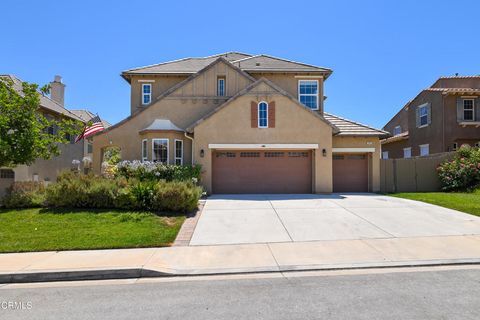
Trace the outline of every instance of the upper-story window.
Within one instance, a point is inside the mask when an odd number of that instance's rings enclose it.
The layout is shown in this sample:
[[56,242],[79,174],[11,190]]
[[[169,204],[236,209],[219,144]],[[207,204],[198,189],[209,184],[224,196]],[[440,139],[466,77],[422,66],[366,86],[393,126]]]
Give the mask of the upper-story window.
[[429,122],[429,105],[427,104],[425,104],[418,107],[418,126],[420,127],[427,126]]
[[258,105],[258,127],[261,128],[268,128],[268,104],[265,102],[260,102]]
[[217,96],[225,96],[225,78],[221,77],[220,76],[217,80]]
[[397,135],[401,134],[402,130],[401,132],[401,126],[396,126],[393,131],[393,135]]
[[318,99],[319,87],[318,80],[299,80],[298,92],[299,100],[301,103],[313,110],[318,110],[319,106]]
[[475,117],[474,112],[474,100],[472,99],[464,99],[463,102],[463,120],[466,121],[474,121]]
[[142,105],[147,105],[151,103],[152,87],[152,85],[150,84],[142,84]]

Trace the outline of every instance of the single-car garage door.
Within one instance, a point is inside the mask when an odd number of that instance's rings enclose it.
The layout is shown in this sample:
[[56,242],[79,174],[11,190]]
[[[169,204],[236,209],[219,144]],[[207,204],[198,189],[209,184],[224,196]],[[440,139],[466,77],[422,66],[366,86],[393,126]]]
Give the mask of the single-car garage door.
[[221,193],[225,194],[238,193],[312,193],[312,156],[311,151],[307,150],[297,151],[280,150],[270,151],[256,151],[258,150],[240,151],[214,151],[212,155],[213,159],[212,164],[212,185],[213,193]]
[[333,154],[333,192],[368,192],[368,159],[367,154]]

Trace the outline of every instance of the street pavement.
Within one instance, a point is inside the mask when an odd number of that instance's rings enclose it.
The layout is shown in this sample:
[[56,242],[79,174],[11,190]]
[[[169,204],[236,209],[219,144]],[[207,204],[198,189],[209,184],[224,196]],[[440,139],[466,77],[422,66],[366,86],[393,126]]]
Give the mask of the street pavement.
[[[93,319],[237,319],[383,319],[478,319],[480,308],[480,266],[462,267],[408,268],[344,271],[301,272],[235,276],[217,276],[158,279],[140,279],[61,283],[23,284],[12,284],[0,286],[0,319],[80,319],[84,320]],[[5,302],[22,302],[31,307],[20,310],[3,309]]]

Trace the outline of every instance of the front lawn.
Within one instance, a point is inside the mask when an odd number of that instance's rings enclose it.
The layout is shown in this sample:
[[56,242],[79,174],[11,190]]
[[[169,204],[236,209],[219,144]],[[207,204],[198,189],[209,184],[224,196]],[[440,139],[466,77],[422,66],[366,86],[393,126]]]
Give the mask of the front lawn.
[[46,209],[36,208],[32,209],[12,210],[0,210],[0,252],[16,252],[62,250],[89,249],[124,248],[170,246],[174,240],[185,218],[183,215],[173,216],[160,216],[150,213],[104,210],[88,210]]
[[398,193],[389,195],[391,196],[408,199],[421,201],[440,206],[465,212],[473,215],[480,216],[480,188],[472,192],[451,192],[447,193],[443,192],[421,193]]

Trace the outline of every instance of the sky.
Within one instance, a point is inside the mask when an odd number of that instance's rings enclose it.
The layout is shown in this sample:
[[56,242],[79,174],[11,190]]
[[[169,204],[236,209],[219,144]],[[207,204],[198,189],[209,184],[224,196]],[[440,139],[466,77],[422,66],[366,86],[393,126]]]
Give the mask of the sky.
[[51,81],[56,74],[61,75],[66,85],[65,104],[68,109],[89,109],[113,124],[130,115],[130,85],[119,75],[123,70],[186,57],[206,56],[229,51],[236,51],[254,54],[265,54],[330,68],[334,71],[325,84],[325,111],[380,128],[407,102],[442,75],[480,75],[480,48],[479,33],[480,1],[471,0],[443,1],[418,0],[308,1],[249,1],[149,1],[88,1],[23,1],[5,0],[0,3],[2,34],[0,42],[0,74],[15,74],[23,80],[43,85]]

